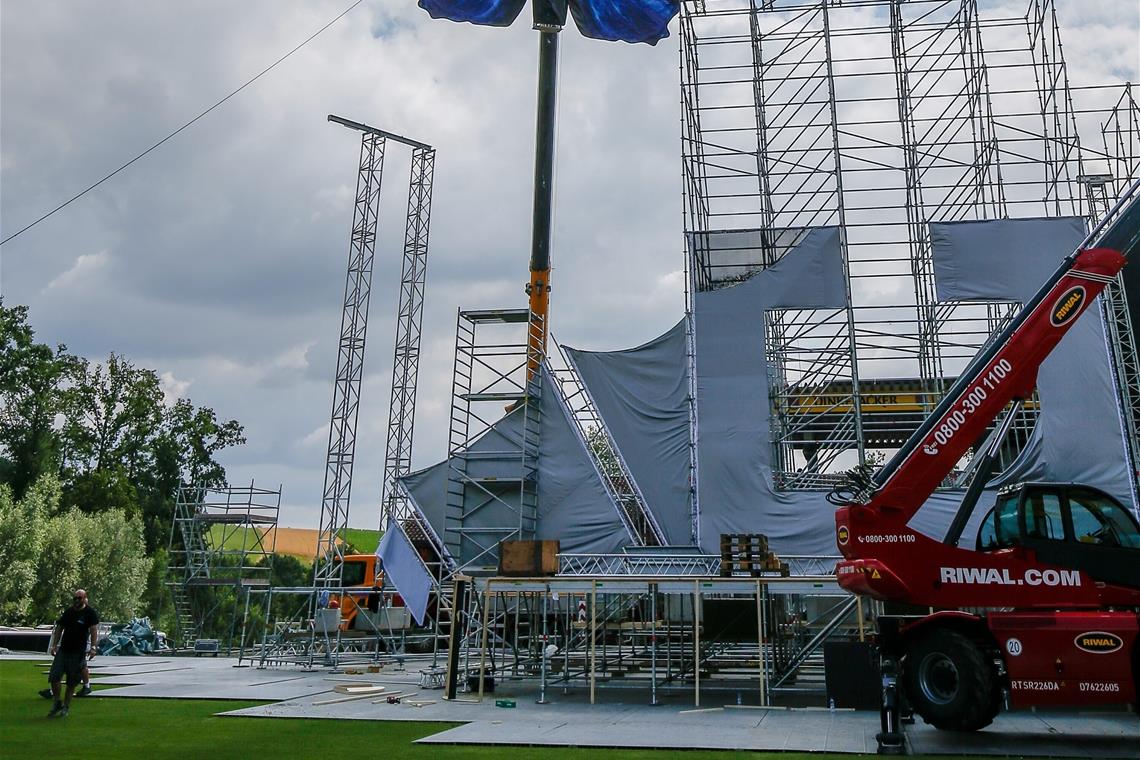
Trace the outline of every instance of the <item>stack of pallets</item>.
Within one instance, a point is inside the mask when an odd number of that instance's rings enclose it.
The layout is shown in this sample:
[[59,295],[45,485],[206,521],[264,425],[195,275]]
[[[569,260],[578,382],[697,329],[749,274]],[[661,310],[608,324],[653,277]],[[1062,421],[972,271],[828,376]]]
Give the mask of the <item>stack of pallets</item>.
[[787,563],[781,562],[778,557],[769,550],[767,536],[763,534],[721,534],[720,542],[721,554],[721,576],[747,575],[753,577],[758,577],[767,573],[777,573],[782,576],[787,576],[789,572]]

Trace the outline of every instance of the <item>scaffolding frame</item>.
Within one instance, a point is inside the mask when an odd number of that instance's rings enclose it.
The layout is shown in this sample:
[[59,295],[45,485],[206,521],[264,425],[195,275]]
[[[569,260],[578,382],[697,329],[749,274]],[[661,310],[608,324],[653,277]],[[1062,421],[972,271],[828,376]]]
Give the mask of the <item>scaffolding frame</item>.
[[[542,357],[531,354],[546,341],[533,336],[546,328],[529,309],[459,309],[457,313],[452,396],[449,431],[448,464],[444,543],[456,571],[471,574],[495,572],[500,541],[534,539],[538,510],[538,461],[541,427],[540,395],[541,377],[530,368],[542,366]],[[504,411],[521,416],[521,434],[516,442],[501,434],[499,448],[471,450],[476,441],[493,432]]]
[[372,277],[385,150],[389,140],[412,148],[400,293],[397,318],[392,387],[381,510],[389,515],[402,509],[400,491],[390,487],[395,478],[409,471],[410,465],[421,328],[426,271],[435,152],[430,145],[359,122],[329,114],[329,121],[362,133],[356,191],[329,434],[317,555],[314,570],[314,589],[340,587],[344,557],[344,537],[348,524],[361,386],[363,375]]
[[172,596],[176,627],[175,638],[178,648],[192,648],[204,632],[216,634],[219,630],[216,616],[222,611],[223,589],[230,589],[234,595],[225,648],[230,651],[237,626],[239,608],[248,607],[251,590],[269,587],[271,582],[281,490],[258,489],[252,480],[248,486],[181,484],[177,492],[168,549],[167,586]]
[[[780,310],[766,318],[766,353],[773,370],[772,397],[774,479],[777,489],[822,489],[871,450],[873,462],[888,448],[871,431],[877,423],[863,417],[861,387],[900,378],[922,384],[916,398],[923,411],[931,409],[964,365],[1013,312],[1017,304],[942,302],[936,297],[929,222],[1051,216],[1093,216],[1102,212],[1081,183],[1093,162],[1108,169],[1107,193],[1114,194],[1140,174],[1140,122],[1129,85],[1070,84],[1053,0],[1026,0],[1024,13],[987,0],[685,0],[680,27],[682,163],[688,288],[697,293],[733,284],[778,260],[792,243],[786,232],[823,224],[839,226],[848,278],[847,335],[835,310]],[[1129,451],[1138,452],[1140,367],[1125,304],[1112,301],[1106,321],[1120,391],[1124,436]],[[1034,427],[1040,404],[1033,398],[1023,406],[1001,459],[1012,461]],[[753,230],[759,241],[754,248],[733,252],[715,251],[716,232]],[[822,390],[835,413],[814,420],[793,412],[819,406]],[[845,342],[850,348],[849,368],[835,364]],[[692,294],[686,294],[687,321],[692,323]]]
[[406,519],[411,509],[405,493],[395,485],[398,478],[410,473],[414,427],[416,398],[427,265],[431,202],[434,173],[435,151],[429,147],[413,147],[411,160],[408,203],[393,364],[392,382],[379,528],[383,531],[389,518]]
[[[481,700],[489,683],[501,678],[538,680],[540,705],[550,689],[588,690],[591,705],[608,689],[642,689],[651,704],[659,704],[659,695],[692,693],[694,706],[700,707],[702,695],[728,691],[762,706],[781,696],[823,694],[822,644],[837,638],[863,641],[867,625],[861,600],[841,592],[833,576],[726,578],[680,574],[656,575],[647,572],[638,576],[620,573],[569,575],[542,578],[470,577],[464,636],[456,637],[448,675],[449,690],[463,684]],[[709,604],[737,605],[737,616],[747,613],[756,629],[746,636],[716,623],[706,610]]]
[[364,131],[361,137],[358,177],[350,242],[329,432],[316,563],[314,569],[314,588],[340,587],[344,560],[343,539],[348,523],[361,385],[364,367],[365,349],[382,175],[386,138],[372,131]]

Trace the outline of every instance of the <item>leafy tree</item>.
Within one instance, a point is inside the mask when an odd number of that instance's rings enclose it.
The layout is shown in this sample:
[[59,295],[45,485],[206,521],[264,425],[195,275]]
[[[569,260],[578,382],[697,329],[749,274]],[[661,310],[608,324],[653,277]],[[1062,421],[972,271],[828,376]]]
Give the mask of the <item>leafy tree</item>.
[[20,623],[26,619],[32,605],[32,593],[37,581],[37,564],[43,544],[44,526],[48,514],[59,502],[59,483],[50,476],[45,476],[29,489],[22,499],[16,499],[10,487],[0,483],[0,587],[0,622]]
[[141,601],[146,591],[148,574],[153,562],[146,554],[141,521],[129,518],[122,510],[112,509],[91,516],[75,510],[66,515],[69,527],[81,545],[81,562],[75,583],[87,590],[94,606],[99,610],[101,617],[108,620],[124,620],[141,612]]
[[50,622],[70,603],[71,592],[80,585],[80,570],[83,559],[83,547],[71,521],[65,516],[56,515],[44,521],[41,544],[35,565],[35,582],[31,595],[31,606],[27,617],[30,622]]
[[16,498],[21,498],[29,486],[43,474],[56,470],[61,443],[56,427],[56,418],[66,409],[69,384],[83,362],[79,358],[69,355],[63,345],[54,348],[34,342],[34,333],[27,321],[27,307],[21,306],[6,308],[0,298],[0,481],[10,484]]

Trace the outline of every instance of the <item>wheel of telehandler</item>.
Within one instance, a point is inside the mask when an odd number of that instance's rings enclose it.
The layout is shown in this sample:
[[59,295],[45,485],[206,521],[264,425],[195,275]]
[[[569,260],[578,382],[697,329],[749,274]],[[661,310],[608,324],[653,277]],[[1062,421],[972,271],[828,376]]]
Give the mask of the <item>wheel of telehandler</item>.
[[1000,709],[1000,691],[995,670],[980,648],[966,636],[950,630],[936,629],[916,639],[908,646],[905,657],[903,679],[909,701],[915,711],[928,723],[941,730],[974,731],[990,724]]

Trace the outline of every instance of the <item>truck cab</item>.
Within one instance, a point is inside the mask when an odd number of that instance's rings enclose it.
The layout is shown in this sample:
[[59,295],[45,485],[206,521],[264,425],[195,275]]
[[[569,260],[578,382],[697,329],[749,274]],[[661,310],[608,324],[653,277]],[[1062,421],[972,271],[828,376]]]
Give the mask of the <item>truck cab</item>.
[[1110,495],[1090,486],[1074,483],[1021,483],[999,490],[996,506],[987,513],[981,524],[976,541],[976,551],[995,552],[1021,547],[1035,551],[1039,561],[1084,572],[1098,581],[1140,587],[1140,527],[1135,516]]
[[378,558],[373,554],[351,554],[344,557],[341,585],[346,588],[359,588],[360,592],[348,592],[340,595],[338,599],[341,615],[341,630],[351,630],[360,610],[374,610],[382,603],[379,592],[384,580],[382,568],[378,568]]

